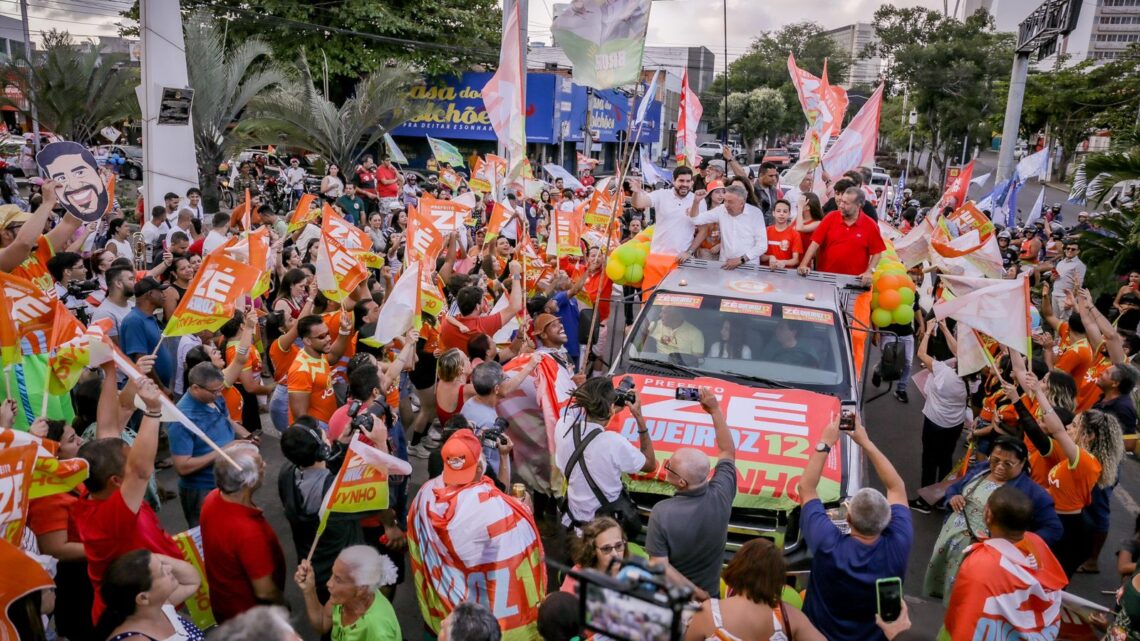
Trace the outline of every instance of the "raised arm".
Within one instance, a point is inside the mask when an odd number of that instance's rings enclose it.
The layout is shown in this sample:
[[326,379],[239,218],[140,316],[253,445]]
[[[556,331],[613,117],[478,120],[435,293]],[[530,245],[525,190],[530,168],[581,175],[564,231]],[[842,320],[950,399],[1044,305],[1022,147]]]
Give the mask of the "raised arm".
[[1041,291],[1042,289],[1042,300],[1040,310],[1043,320],[1052,327],[1054,331],[1058,330],[1062,322],[1054,313],[1052,306],[1050,286],[1048,282],[1042,282]]
[[137,513],[141,506],[150,479],[153,474],[158,442],[159,422],[161,415],[161,392],[156,384],[150,379],[137,380],[138,394],[143,400],[146,408],[135,439],[128,452],[125,472],[120,490],[123,501],[131,511]]
[[889,460],[874,444],[870,439],[860,419],[856,416],[855,429],[852,435],[852,440],[861,447],[885,486],[888,502],[892,504],[907,506],[905,483]]
[[1093,341],[1093,327],[1098,331],[1111,361],[1114,364],[1121,364],[1127,362],[1127,355],[1124,350],[1123,338],[1109,320],[1094,306],[1091,294],[1088,289],[1080,289],[1076,299],[1078,309],[1081,313],[1081,318],[1089,332],[1089,336],[1091,344],[1099,344],[1101,340]]
[[533,372],[542,361],[543,356],[537,352],[532,354],[526,365],[507,380],[500,385],[499,394],[501,397],[505,397],[516,391],[525,379],[533,373]]
[[162,564],[169,567],[172,575],[178,585],[171,594],[167,597],[167,601],[173,605],[179,606],[198,591],[201,581],[200,575],[194,566],[182,559],[159,554],[155,554]]
[[511,288],[509,293],[508,304],[500,313],[503,324],[506,324],[512,318],[524,309],[523,289],[521,277],[522,269],[521,264],[517,261],[512,260],[509,264]]
[[802,475],[799,485],[800,504],[804,505],[813,500],[818,499],[818,486],[824,466],[830,454],[830,448],[833,448],[839,439],[839,426],[840,418],[838,414],[833,416],[822,432],[820,442],[826,445],[829,451],[825,452],[812,448],[809,452],[809,458]]
[[36,248],[40,237],[51,213],[57,202],[56,190],[54,181],[44,182],[43,199],[41,204],[19,230],[11,244],[0,250],[0,271],[8,272],[23,263]]
[[934,359],[928,354],[928,345],[930,337],[937,328],[936,323],[929,323],[918,346],[916,356],[925,368],[932,371]]
[[717,455],[719,460],[728,461],[735,461],[736,455],[736,450],[730,429],[728,428],[724,414],[717,398],[709,387],[700,387],[700,402],[702,407],[712,418],[715,435],[715,439],[718,451]]

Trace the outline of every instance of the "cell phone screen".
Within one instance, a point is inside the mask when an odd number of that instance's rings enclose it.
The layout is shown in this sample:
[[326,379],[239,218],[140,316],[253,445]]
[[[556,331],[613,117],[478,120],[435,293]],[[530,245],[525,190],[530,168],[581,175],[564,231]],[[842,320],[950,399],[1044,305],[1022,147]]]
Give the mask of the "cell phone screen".
[[888,578],[886,579],[879,579],[876,583],[878,606],[878,612],[881,618],[887,622],[895,621],[901,615],[902,601],[902,591],[901,578]]
[[626,641],[670,641],[674,624],[674,612],[669,608],[657,603],[594,584],[586,585],[584,628],[589,630],[602,633],[611,638]]

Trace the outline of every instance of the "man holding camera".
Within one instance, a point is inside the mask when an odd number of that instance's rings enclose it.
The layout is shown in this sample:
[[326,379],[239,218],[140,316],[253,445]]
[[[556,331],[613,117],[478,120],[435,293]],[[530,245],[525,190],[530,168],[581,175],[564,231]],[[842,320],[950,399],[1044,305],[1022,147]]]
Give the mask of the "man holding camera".
[[465,402],[460,412],[467,420],[483,444],[483,451],[489,467],[504,486],[510,486],[510,460],[501,454],[502,447],[511,443],[504,431],[508,422],[498,415],[497,405],[499,401],[514,392],[542,361],[542,355],[533,354],[525,366],[508,379],[499,363],[492,361],[482,363],[473,369],[471,379],[476,396]]
[[[621,474],[655,471],[657,465],[654,448],[636,394],[623,387],[620,396],[609,377],[601,377],[587,380],[572,393],[570,404],[556,427],[556,443],[555,462],[567,479],[567,504],[563,524],[577,528],[595,518],[599,513],[607,514],[629,499],[622,482]],[[636,449],[621,432],[606,430],[605,425],[621,407],[628,407],[636,423],[639,442]]]
[[695,599],[702,602],[719,592],[720,570],[727,538],[727,530],[736,489],[735,445],[718,400],[709,388],[703,387],[699,390],[701,408],[711,416],[717,448],[717,464],[711,478],[709,457],[697,448],[680,448],[664,464],[665,480],[677,490],[674,497],[661,501],[654,506],[650,515],[645,549],[653,562],[665,568],[666,576],[672,583],[693,589]]
[[87,294],[99,288],[98,281],[87,281],[87,270],[81,255],[73,252],[62,251],[57,253],[47,261],[47,268],[55,283],[54,287],[57,298],[80,320],[87,324],[90,318],[86,298]]

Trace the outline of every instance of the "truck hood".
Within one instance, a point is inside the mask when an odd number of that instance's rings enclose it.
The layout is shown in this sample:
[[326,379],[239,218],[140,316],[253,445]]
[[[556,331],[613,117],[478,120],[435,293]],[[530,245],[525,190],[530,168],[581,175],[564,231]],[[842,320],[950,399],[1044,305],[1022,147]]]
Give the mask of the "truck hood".
[[[717,450],[712,419],[696,402],[675,400],[676,387],[710,387],[717,396],[736,446],[737,492],[733,505],[742,508],[788,511],[799,505],[798,484],[808,460],[826,425],[840,410],[839,399],[805,390],[754,388],[711,377],[689,379],[631,374],[658,461],[658,468],[654,473],[631,476],[630,491],[672,495],[673,487],[664,482],[665,472],[662,464],[681,448],[691,447],[706,452],[715,467]],[[818,489],[819,497],[826,503],[840,498],[843,459],[837,443],[829,455]],[[612,418],[606,428],[620,433],[636,445],[638,440],[636,423],[627,408]],[[613,380],[616,387],[624,375],[616,375]]]

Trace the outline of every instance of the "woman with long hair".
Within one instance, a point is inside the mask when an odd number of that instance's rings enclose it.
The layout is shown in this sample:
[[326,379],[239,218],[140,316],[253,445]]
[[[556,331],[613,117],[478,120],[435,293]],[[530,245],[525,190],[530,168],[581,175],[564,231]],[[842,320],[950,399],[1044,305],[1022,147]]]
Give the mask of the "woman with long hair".
[[[570,542],[570,553],[576,569],[592,569],[610,576],[616,576],[622,565],[621,561],[626,558],[628,549],[626,536],[620,524],[611,517],[601,516],[595,518],[581,528],[581,535]],[[560,587],[561,592],[577,593],[577,582],[573,577],[567,576]]]
[[308,272],[300,268],[293,268],[285,273],[277,290],[277,297],[273,305],[274,312],[283,312],[284,320],[281,331],[288,331],[300,316],[300,312],[308,298],[308,291],[310,278]]
[[752,355],[750,347],[744,343],[742,325],[737,319],[729,317],[723,321],[720,332],[720,340],[713,343],[707,355],[710,358],[752,359]]
[[724,599],[710,599],[702,604],[700,610],[694,615],[684,636],[684,641],[743,641],[785,639],[792,641],[825,641],[824,637],[798,608],[784,606],[781,600],[786,579],[787,566],[782,553],[769,539],[757,538],[746,542],[723,570],[722,577],[728,588],[728,597]]
[[191,622],[178,615],[175,608],[195,594],[199,587],[201,579],[196,569],[185,561],[139,549],[129,552],[112,562],[103,576],[100,591],[105,607],[96,626],[96,639],[107,641],[200,641],[205,638],[202,632]]
[[801,236],[801,244],[806,252],[812,240],[812,235],[824,217],[820,199],[815,193],[807,192],[802,195],[800,211],[795,223],[795,229]]
[[342,195],[344,188],[344,183],[339,170],[339,166],[334,163],[329,163],[325,175],[322,179],[320,190],[322,197],[331,205]]

